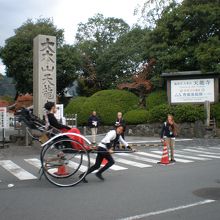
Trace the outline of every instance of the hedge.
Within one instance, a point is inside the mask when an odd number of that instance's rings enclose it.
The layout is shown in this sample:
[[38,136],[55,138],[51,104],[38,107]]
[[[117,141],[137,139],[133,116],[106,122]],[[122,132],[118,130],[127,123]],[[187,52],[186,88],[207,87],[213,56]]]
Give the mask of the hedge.
[[167,96],[166,91],[162,90],[157,90],[159,91],[155,91],[149,94],[146,99],[146,103],[147,109],[151,109],[156,106],[163,104],[167,104]]
[[194,122],[198,120],[204,120],[205,118],[205,113],[204,106],[200,106],[191,104],[183,104],[175,107],[174,112],[175,113],[173,113],[177,122]]
[[[117,112],[120,111],[124,114],[125,113],[130,110],[136,109],[138,104],[138,97],[132,93],[127,91],[119,90],[102,90],[89,97],[85,99],[81,100],[80,105],[77,106],[77,105],[76,101],[72,100],[73,103],[68,105],[65,110],[65,112],[73,113],[77,113],[78,115],[78,124],[81,125],[86,125],[87,123],[88,118],[92,111],[96,111],[101,120],[101,123],[105,125],[113,125],[115,121]],[[70,106],[74,106],[75,103],[75,106],[72,110]]]
[[132,125],[136,124],[140,124],[149,122],[149,111],[148,111],[141,109],[135,109],[137,110],[132,110],[128,112],[124,115],[124,118],[126,122],[126,124],[132,124]]
[[173,108],[167,104],[164,104],[156,106],[149,110],[149,122],[162,122],[166,120],[168,114],[173,114]]
[[[130,92],[119,90],[102,90],[87,98],[85,97],[79,97],[74,99],[69,103],[65,109],[65,114],[78,114],[78,125],[86,125],[89,116],[94,109],[97,113],[100,118],[103,125],[113,125],[116,118],[117,111],[121,111],[124,115],[124,118],[127,124],[136,124],[156,122],[162,122],[166,120],[168,114],[173,114],[176,122],[194,122],[198,120],[205,120],[204,106],[195,105],[191,104],[184,104],[173,106],[166,104],[157,105],[153,107],[153,104],[149,110],[138,109],[138,97]],[[212,114],[220,124],[220,105],[219,103],[212,106]],[[156,101],[149,101],[152,103],[156,103]]]
[[87,100],[87,97],[77,97],[73,99],[72,99],[65,108],[64,110],[65,114],[79,114],[81,112],[83,103]]
[[155,107],[150,110],[149,109],[150,115],[149,121],[152,122],[162,122],[166,120],[168,114],[172,114],[173,115],[176,122],[194,122],[198,120],[204,120],[205,118],[204,107],[202,106],[190,104],[183,104],[174,106],[170,106],[165,104],[163,104]]
[[220,103],[215,103],[217,104],[213,104],[211,107],[211,113],[212,117],[214,117],[216,119],[218,127],[220,126]]

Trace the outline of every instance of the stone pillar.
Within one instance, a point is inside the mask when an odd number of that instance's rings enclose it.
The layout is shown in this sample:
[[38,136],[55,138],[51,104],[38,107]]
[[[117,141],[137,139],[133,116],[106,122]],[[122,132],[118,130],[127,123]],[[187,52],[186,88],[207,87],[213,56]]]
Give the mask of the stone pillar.
[[210,124],[210,102],[209,101],[205,101],[204,104],[206,119],[206,126],[209,126]]
[[56,37],[52,36],[43,35],[39,35],[34,38],[33,59],[33,96],[34,114],[42,119],[43,116],[44,108],[44,104],[49,101],[56,102]]

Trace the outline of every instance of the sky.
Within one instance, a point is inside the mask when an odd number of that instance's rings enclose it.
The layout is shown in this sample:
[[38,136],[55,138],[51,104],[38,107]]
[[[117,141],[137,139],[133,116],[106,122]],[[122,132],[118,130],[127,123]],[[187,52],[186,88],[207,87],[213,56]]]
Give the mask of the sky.
[[[136,23],[137,17],[133,15],[134,10],[138,5],[142,5],[146,0],[0,0],[0,46],[4,46],[6,39],[14,35],[14,30],[19,27],[28,19],[48,18],[52,18],[55,25],[59,28],[65,29],[64,30],[65,43],[69,44],[73,44],[76,31],[78,26],[77,25],[81,22],[86,23],[91,16],[92,18],[95,14],[100,13],[104,15],[104,17],[110,17],[121,18],[131,26]],[[4,73],[6,71],[0,59],[0,73]]]

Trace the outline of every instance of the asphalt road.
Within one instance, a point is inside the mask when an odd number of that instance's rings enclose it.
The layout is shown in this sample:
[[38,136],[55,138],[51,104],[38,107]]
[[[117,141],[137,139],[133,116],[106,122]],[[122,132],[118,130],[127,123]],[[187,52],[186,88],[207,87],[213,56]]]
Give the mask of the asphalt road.
[[[143,168],[118,162],[115,163],[127,169],[117,171],[113,170],[109,170],[104,174],[106,181],[102,182],[96,178],[94,174],[88,176],[89,183],[81,183],[75,187],[67,188],[60,188],[51,184],[44,178],[40,181],[36,179],[26,180],[20,180],[0,165],[0,220],[6,220],[10,219],[15,220],[36,220],[40,219],[44,220],[56,220],[61,219],[70,220],[123,220],[144,219],[163,220],[170,219],[174,220],[178,219],[197,220],[209,219],[216,220],[220,220],[220,168],[220,139],[211,140],[199,139],[195,140],[179,141],[176,145],[176,152],[184,157],[176,157],[177,163],[168,166],[164,166],[138,159],[137,156],[147,159],[156,160],[160,160],[157,155],[162,156],[156,151],[161,151],[161,147],[139,148],[139,152],[151,154],[151,156],[136,154],[136,158],[132,156],[127,156],[115,155],[116,157],[126,159],[138,163],[151,165],[152,166]],[[15,146],[0,151],[0,163],[4,160],[10,160],[35,176],[38,176],[37,169],[24,162],[24,158],[36,158],[39,153],[39,149],[31,147],[23,147]],[[146,139],[150,141],[154,139]]]

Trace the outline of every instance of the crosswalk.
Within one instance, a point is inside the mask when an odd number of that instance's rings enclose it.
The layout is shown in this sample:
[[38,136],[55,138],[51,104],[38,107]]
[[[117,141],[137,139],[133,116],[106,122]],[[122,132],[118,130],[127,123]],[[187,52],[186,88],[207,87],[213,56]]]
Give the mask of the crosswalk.
[[[147,149],[130,154],[124,153],[116,154],[113,156],[116,163],[110,168],[113,171],[121,171],[133,168],[140,168],[142,169],[155,167],[160,166],[156,163],[161,160],[162,151],[157,149]],[[9,160],[9,159],[4,160],[0,160],[0,175],[2,170],[3,170],[14,176],[17,180],[32,180],[37,179],[39,175],[38,172],[41,166],[40,160],[36,157],[31,158],[24,158],[20,164],[18,161]],[[175,149],[175,159],[178,164],[185,164],[197,162],[203,162],[213,160],[220,159],[220,147],[215,146],[211,147],[191,147],[179,149]],[[70,167],[75,168],[79,165],[72,161],[67,165]],[[95,155],[91,155],[90,160],[91,165],[95,163]],[[82,164],[79,170],[83,172],[88,168]],[[82,160],[88,160],[86,157]],[[31,169],[26,167],[31,166]],[[32,172],[29,171],[32,170]]]

